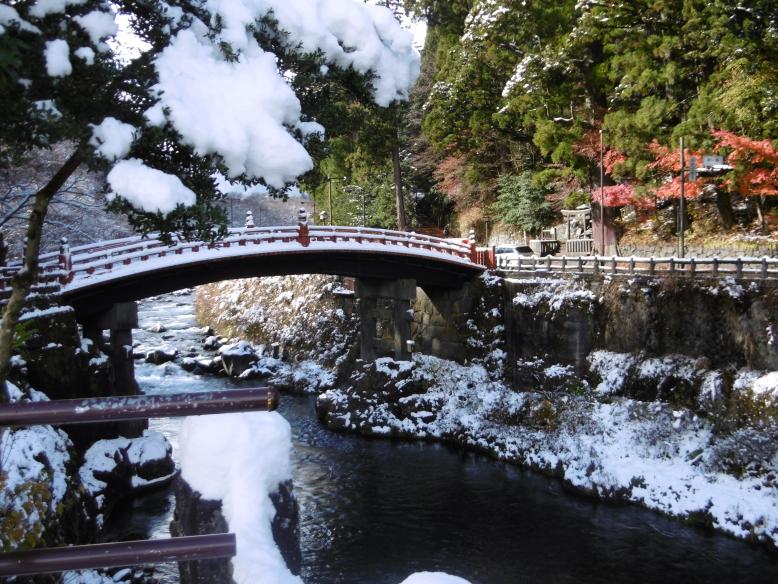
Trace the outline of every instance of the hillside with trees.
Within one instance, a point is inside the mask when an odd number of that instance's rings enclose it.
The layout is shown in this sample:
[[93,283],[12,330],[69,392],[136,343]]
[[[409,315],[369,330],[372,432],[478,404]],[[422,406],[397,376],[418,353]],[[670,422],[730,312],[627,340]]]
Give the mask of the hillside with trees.
[[[433,195],[451,202],[461,231],[474,224],[482,235],[486,222],[501,221],[532,233],[549,224],[548,209],[574,208],[600,198],[600,131],[603,137],[605,206],[622,209],[621,222],[628,228],[649,220],[652,237],[670,237],[677,227],[673,211],[679,194],[680,138],[685,138],[687,163],[694,155],[702,166],[701,154],[721,154],[730,170],[701,177],[687,185],[690,230],[703,234],[775,230],[778,220],[775,142],[778,137],[778,68],[774,58],[778,44],[778,5],[768,0],[633,0],[562,0],[558,2],[495,0],[407,0],[406,8],[429,23],[421,74],[410,108],[408,127],[417,130],[406,145],[416,184],[425,184]],[[521,199],[524,212],[507,213]]]

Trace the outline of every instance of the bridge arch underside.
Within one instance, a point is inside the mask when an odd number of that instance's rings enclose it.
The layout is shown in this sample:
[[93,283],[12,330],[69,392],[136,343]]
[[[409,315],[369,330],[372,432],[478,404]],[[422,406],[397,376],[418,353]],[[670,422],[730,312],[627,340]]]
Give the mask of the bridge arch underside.
[[158,265],[141,270],[121,270],[112,278],[110,274],[93,276],[63,290],[63,300],[75,308],[79,320],[102,313],[117,303],[134,301],[184,288],[231,279],[286,275],[322,274],[386,280],[413,279],[423,288],[456,289],[484,270],[476,266],[432,256],[406,255],[399,253],[374,253],[363,251],[308,251],[206,259],[182,264]]

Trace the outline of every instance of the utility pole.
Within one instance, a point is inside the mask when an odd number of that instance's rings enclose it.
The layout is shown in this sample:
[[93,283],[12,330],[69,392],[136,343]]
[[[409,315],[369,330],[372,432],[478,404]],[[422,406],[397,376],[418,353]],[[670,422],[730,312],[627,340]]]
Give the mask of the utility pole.
[[600,254],[604,256],[605,254],[605,216],[604,193],[604,146],[603,131],[601,128],[600,133],[600,209],[601,231],[601,235]]
[[680,258],[684,257],[685,247],[684,235],[685,225],[685,161],[684,138],[680,137],[680,191],[679,222],[679,231],[678,252]]
[[332,226],[333,224],[333,216],[332,193],[332,177],[328,177],[327,179],[329,183],[329,193],[328,197],[329,215],[329,225]]

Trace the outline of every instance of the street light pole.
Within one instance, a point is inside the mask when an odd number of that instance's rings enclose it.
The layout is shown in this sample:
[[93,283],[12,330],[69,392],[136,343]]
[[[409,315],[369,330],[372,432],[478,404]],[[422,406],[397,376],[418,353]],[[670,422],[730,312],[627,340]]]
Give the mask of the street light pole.
[[684,257],[685,251],[684,231],[685,229],[685,158],[684,139],[682,136],[680,139],[680,207],[679,212],[680,216],[679,221],[679,250],[678,248],[679,257]]
[[604,188],[604,146],[603,131],[601,128],[600,133],[600,208],[601,230],[601,240],[600,251],[601,255],[605,256],[605,221]]
[[329,225],[332,226],[333,217],[332,196],[332,177],[328,177],[329,187],[328,205],[329,207]]

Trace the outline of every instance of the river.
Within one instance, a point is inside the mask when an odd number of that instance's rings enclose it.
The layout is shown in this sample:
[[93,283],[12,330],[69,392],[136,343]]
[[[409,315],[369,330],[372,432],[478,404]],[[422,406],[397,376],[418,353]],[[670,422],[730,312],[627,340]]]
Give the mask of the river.
[[[778,556],[721,535],[715,535],[634,506],[600,503],[568,492],[559,481],[481,456],[437,444],[373,440],[327,431],[314,416],[314,397],[283,395],[280,411],[293,427],[293,459],[295,492],[300,502],[304,581],[309,584],[396,584],[415,571],[443,571],[466,578],[474,584],[559,583],[653,583],[682,582],[693,583],[778,582]],[[202,352],[190,293],[179,293],[140,303],[141,327],[160,321],[169,330],[160,334],[136,330],[135,339],[154,346],[166,341],[184,353],[193,347]],[[106,539],[168,537],[174,501],[170,490],[140,498],[110,523]],[[191,375],[174,364],[157,366],[136,361],[136,377],[147,393],[208,390],[235,387],[227,378]],[[162,431],[176,448],[180,419],[153,420],[150,427]],[[176,566],[162,566],[158,573],[164,584],[178,582]]]

